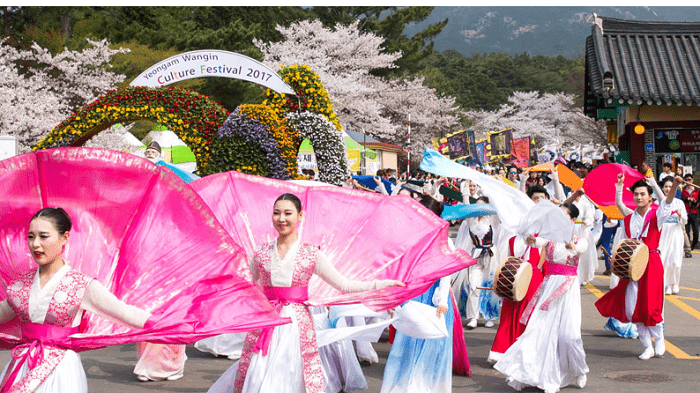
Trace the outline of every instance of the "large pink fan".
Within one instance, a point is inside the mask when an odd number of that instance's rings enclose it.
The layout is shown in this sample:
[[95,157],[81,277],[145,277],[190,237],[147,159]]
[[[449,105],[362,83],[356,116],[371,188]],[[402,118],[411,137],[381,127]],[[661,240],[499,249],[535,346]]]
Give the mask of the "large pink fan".
[[[244,250],[236,244],[218,222],[203,200],[184,181],[167,169],[135,156],[110,150],[81,148],[61,148],[26,154],[0,161],[0,183],[3,187],[0,199],[0,276],[4,287],[14,277],[36,266],[29,253],[26,242],[27,229],[31,216],[42,207],[63,207],[73,219],[73,226],[64,257],[73,268],[97,279],[121,300],[154,313],[147,329],[133,330],[94,315],[88,316],[81,334],[71,337],[68,347],[81,350],[134,341],[146,341],[168,343],[189,343],[211,335],[246,331],[287,322],[275,313],[262,293],[250,282]],[[5,335],[0,337],[9,345],[16,337]]]
[[587,196],[597,204],[601,206],[615,206],[615,198],[617,179],[618,173],[624,173],[625,177],[623,195],[623,203],[632,209],[636,208],[631,191],[629,191],[629,187],[639,180],[644,179],[643,175],[629,166],[615,163],[610,163],[598,166],[588,174],[584,180],[583,187]]
[[353,280],[394,279],[404,282],[407,287],[394,287],[376,291],[351,294],[342,294],[314,275],[310,284],[308,305],[363,303],[377,310],[394,307],[424,292],[438,279],[475,263],[462,249],[451,250],[448,244],[448,223],[408,196],[389,196],[338,187],[311,187],[284,181],[248,175],[233,171],[208,176],[189,183],[208,204],[218,219],[237,243],[244,247],[249,256],[257,246],[273,241],[277,235],[271,220],[274,202],[282,193],[293,193],[301,199],[306,214],[300,228],[301,241],[319,246],[342,275]]

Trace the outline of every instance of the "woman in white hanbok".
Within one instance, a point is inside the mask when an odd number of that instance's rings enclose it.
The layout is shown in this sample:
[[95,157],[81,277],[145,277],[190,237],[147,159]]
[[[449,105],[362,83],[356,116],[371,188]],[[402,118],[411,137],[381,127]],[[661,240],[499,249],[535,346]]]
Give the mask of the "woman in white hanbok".
[[1,375],[0,391],[48,393],[70,392],[75,393],[87,392],[87,379],[78,354],[72,350],[60,348],[51,344],[77,332],[85,310],[117,321],[134,328],[142,328],[151,314],[138,308],[125,304],[95,280],[71,268],[62,257],[63,248],[67,244],[72,226],[70,218],[62,208],[45,208],[36,213],[30,223],[27,238],[29,250],[38,267],[18,277],[9,283],[7,289],[7,298],[0,303],[0,323],[5,324],[18,316],[24,341],[35,340],[30,344],[25,344],[15,347],[12,352],[12,359]]
[[[664,282],[665,294],[679,293],[679,286],[681,266],[683,260],[684,234],[684,227],[688,220],[687,212],[684,204],[679,198],[674,198],[670,208],[673,212],[663,224],[659,242],[659,252],[664,268]],[[662,182],[661,189],[665,196],[671,191],[673,181],[672,177],[665,177]]]
[[[539,238],[530,237],[526,240],[533,247],[545,247],[546,258],[545,277],[537,292],[530,301],[521,319],[529,320],[525,331],[493,367],[506,375],[507,383],[518,391],[529,386],[535,386],[549,393],[556,392],[572,383],[583,389],[586,382],[586,374],[589,370],[585,360],[585,354],[581,337],[581,302],[578,284],[577,266],[579,257],[588,247],[587,241],[576,237],[569,243],[556,243]],[[573,221],[578,214],[577,208],[566,202],[562,207]]]
[[[493,283],[493,277],[500,261],[497,248],[499,231],[499,220],[497,215],[489,215],[464,219],[460,227],[455,242],[455,246],[464,250],[477,260],[477,263],[452,275],[452,288],[459,308],[464,302],[463,298],[466,293],[466,303],[464,314],[468,320],[467,327],[472,328],[477,328],[477,320],[481,314],[486,321],[485,326],[492,327],[499,316],[501,301],[492,291],[483,292],[477,287],[491,287]],[[488,197],[483,196],[478,198],[476,203],[489,203]]]
[[309,278],[315,274],[342,292],[357,292],[394,286],[404,286],[401,282],[393,280],[377,280],[365,282],[348,280],[339,273],[316,246],[300,243],[297,227],[303,215],[299,198],[292,194],[284,194],[275,201],[272,218],[273,224],[279,235],[276,240],[257,249],[252,259],[251,270],[254,281],[260,283],[269,299],[281,305],[280,316],[291,318],[291,323],[264,330],[251,332],[246,337],[241,358],[232,366],[210,387],[209,392],[226,392],[325,393],[325,385],[313,321],[308,307],[302,303],[307,295]]

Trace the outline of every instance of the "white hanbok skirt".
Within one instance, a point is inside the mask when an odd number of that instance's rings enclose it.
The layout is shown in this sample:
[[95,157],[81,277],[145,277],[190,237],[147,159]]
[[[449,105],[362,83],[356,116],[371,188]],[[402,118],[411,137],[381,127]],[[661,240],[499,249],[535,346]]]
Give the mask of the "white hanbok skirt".
[[[87,393],[88,389],[86,375],[83,368],[79,354],[71,350],[67,350],[63,358],[52,372],[41,385],[34,390],[35,393],[60,393],[64,392],[79,393]],[[19,381],[30,370],[26,361],[14,381]],[[4,378],[11,361],[4,367],[0,380]]]
[[553,300],[546,311],[539,308],[565,281],[567,276],[551,275],[542,283],[544,287],[529,320],[526,330],[493,367],[507,376],[507,383],[518,391],[530,385],[549,391],[556,391],[574,382],[589,371],[586,361],[581,336],[581,298],[578,278],[574,276],[574,281],[570,289]]
[[[281,308],[280,317],[290,317],[293,322],[275,327],[271,340],[268,355],[263,357],[260,353],[253,353],[242,392],[247,393],[273,392],[278,393],[299,393],[305,391],[302,369],[303,369],[300,345],[300,335],[298,322],[292,307],[288,305]],[[238,368],[239,361],[237,361],[209,388],[208,393],[229,393],[233,391]]]
[[229,334],[223,334],[206,338],[198,341],[193,346],[200,351],[209,353],[215,356],[225,356],[232,360],[236,360],[240,358],[245,339],[246,333],[233,333]]
[[679,285],[681,266],[684,254],[684,234],[683,229],[680,223],[675,222],[673,223],[664,223],[662,229],[659,241],[659,252],[664,268],[664,286]]

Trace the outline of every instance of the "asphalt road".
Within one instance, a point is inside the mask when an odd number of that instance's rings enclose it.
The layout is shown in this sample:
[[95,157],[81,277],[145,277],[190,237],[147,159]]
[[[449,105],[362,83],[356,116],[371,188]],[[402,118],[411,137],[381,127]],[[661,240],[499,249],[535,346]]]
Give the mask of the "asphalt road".
[[[700,357],[700,253],[694,252],[692,258],[684,260],[682,271],[681,290],[678,295],[667,295],[665,306],[665,333],[667,352],[664,357],[642,361],[637,358],[643,349],[638,340],[618,338],[602,328],[606,320],[599,315],[593,304],[599,295],[607,291],[609,280],[606,276],[599,275],[587,287],[581,287],[583,323],[582,334],[587,363],[590,369],[586,390],[592,392],[689,392],[698,390]],[[155,382],[138,382],[133,372],[136,356],[135,346],[130,344],[81,353],[90,392],[204,392],[233,362],[225,358],[215,358],[208,354],[201,353],[192,346],[187,347],[188,358],[184,378],[177,381]],[[482,321],[476,329],[464,331],[473,374],[470,378],[453,376],[453,392],[511,392],[502,375],[490,367],[486,359],[497,328],[485,328]],[[369,386],[366,392],[379,393],[384,366],[390,347],[389,343],[383,340],[374,345],[380,359],[380,364],[362,365]],[[0,362],[6,363],[10,357],[9,351],[1,351]],[[576,391],[578,388],[568,387],[562,391]],[[539,392],[534,388],[526,391]]]

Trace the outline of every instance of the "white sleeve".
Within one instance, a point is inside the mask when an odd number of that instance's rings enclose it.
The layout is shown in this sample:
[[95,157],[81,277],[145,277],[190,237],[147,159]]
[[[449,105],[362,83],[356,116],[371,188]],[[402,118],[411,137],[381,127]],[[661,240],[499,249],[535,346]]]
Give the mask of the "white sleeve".
[[3,324],[8,322],[12,320],[15,316],[16,315],[14,311],[9,305],[7,299],[6,299],[1,302],[0,303],[0,324]]
[[433,305],[438,306],[443,306],[447,307],[449,299],[449,292],[451,285],[451,276],[447,276],[440,279],[438,288],[436,289],[432,298]]
[[89,312],[91,312],[116,322],[135,328],[142,328],[146,322],[151,316],[151,313],[136,307],[127,304],[119,299],[96,280],[92,280],[88,287],[81,304],[81,308]]
[[389,287],[395,284],[395,280],[352,281],[346,278],[339,273],[322,252],[318,252],[315,269],[315,274],[317,275],[333,287],[342,292],[347,293],[359,292]]
[[657,216],[657,224],[659,228],[663,225],[673,212],[673,203],[667,203],[665,198],[659,201],[659,207],[656,212]]
[[616,205],[620,211],[623,215],[624,216],[626,216],[633,213],[634,212],[631,208],[630,210],[626,205],[625,206],[622,200],[623,189],[620,185],[619,187],[616,183]]
[[577,255],[580,255],[586,252],[588,248],[588,241],[584,238],[582,238],[575,244],[574,251]]

